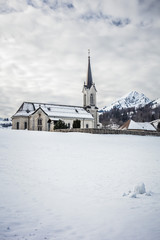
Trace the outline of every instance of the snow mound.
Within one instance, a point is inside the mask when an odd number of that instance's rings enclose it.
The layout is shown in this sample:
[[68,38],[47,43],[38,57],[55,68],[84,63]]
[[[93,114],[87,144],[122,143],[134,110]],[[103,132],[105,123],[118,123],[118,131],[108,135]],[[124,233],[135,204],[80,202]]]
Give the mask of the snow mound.
[[145,184],[143,183],[139,183],[139,184],[135,186],[134,191],[134,193],[138,194],[142,194],[146,193]]
[[133,191],[129,190],[128,193],[123,193],[122,197],[123,195],[123,197],[128,196],[131,198],[137,198],[138,193],[139,194],[143,195],[141,194],[145,194],[145,196],[152,196],[151,191],[146,192],[145,184],[143,182],[141,183],[140,183],[135,186]]

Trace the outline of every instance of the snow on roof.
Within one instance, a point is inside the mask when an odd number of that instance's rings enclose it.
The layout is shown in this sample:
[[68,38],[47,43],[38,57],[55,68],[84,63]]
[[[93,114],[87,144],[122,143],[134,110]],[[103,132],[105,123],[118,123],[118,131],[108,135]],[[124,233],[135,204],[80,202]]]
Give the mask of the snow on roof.
[[158,124],[160,121],[160,119],[157,119],[151,122],[151,123],[156,129],[158,125]]
[[25,116],[27,117],[31,115],[39,108],[41,108],[49,117],[64,118],[72,118],[89,119],[93,119],[92,115],[86,111],[83,107],[75,106],[63,105],[53,104],[35,103],[26,102],[22,104],[22,105],[14,116]]
[[57,121],[62,120],[60,118],[50,117],[49,119],[52,121]]
[[156,131],[156,130],[151,123],[147,122],[143,122],[145,123],[138,123],[142,128],[144,130],[152,131]]
[[123,125],[118,129],[124,130],[128,130],[126,129],[131,130],[143,130],[152,131],[156,131],[156,130],[152,125],[151,123],[147,122],[136,122],[132,120],[129,120]]
[[139,123],[132,120],[131,120],[129,125],[128,128],[129,129],[133,129],[142,130],[142,128],[139,124]]

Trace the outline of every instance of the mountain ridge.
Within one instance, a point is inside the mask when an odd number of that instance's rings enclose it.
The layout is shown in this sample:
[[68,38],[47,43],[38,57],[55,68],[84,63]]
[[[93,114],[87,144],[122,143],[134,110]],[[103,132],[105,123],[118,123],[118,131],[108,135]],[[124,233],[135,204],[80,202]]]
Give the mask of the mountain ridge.
[[115,101],[111,104],[107,106],[106,106],[99,110],[100,113],[107,112],[114,108],[116,108],[120,110],[122,109],[133,108],[133,107],[137,109],[138,108],[143,107],[148,104],[152,102],[151,100],[142,93],[138,93],[137,91],[132,91],[127,94],[126,94],[117,100]]

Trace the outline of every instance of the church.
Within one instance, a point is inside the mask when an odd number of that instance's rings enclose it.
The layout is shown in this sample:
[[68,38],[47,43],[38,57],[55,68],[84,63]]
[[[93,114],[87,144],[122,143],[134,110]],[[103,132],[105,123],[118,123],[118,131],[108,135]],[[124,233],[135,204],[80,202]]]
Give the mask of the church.
[[83,92],[83,107],[79,106],[66,105],[52,104],[43,103],[29,102],[23,102],[18,110],[12,117],[12,129],[23,130],[28,129],[26,130],[45,131],[54,131],[54,127],[58,120],[62,120],[66,124],[68,128],[73,128],[74,121],[79,120],[80,122],[80,128],[97,128],[99,125],[99,121],[98,110],[96,100],[96,95],[97,91],[94,82],[93,84],[92,76],[90,60],[90,51],[88,54],[88,63],[87,78],[84,84],[82,94]]

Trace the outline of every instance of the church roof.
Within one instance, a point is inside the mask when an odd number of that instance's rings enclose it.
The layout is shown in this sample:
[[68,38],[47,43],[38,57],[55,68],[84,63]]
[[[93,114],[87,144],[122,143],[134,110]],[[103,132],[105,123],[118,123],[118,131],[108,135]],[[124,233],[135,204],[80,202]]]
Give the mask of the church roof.
[[13,117],[17,117],[22,116],[27,117],[33,114],[40,108],[51,118],[55,117],[58,118],[67,118],[86,119],[93,119],[92,115],[88,112],[82,107],[78,106],[62,105],[55,104],[39,103],[28,102],[24,102],[19,109],[13,116]]

